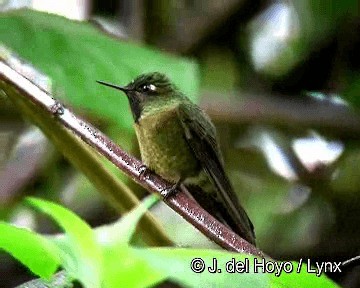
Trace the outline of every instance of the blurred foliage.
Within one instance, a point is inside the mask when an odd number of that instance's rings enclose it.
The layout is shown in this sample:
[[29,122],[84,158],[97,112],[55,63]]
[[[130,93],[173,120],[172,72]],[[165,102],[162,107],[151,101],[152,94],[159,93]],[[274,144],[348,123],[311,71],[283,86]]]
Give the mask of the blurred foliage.
[[272,4],[251,22],[249,33],[249,42],[251,46],[248,50],[252,57],[252,61],[257,70],[274,78],[283,76],[292,71],[297,65],[301,65],[310,54],[321,48],[332,40],[343,26],[356,20],[358,16],[358,0],[338,1],[306,0],[304,1],[279,1]]
[[[41,236],[30,231],[9,225],[4,222],[0,222],[0,248],[11,254],[34,273],[41,277],[48,279],[53,275],[60,263],[60,254],[58,248],[52,243],[48,241]],[[32,257],[37,254],[40,257]]]
[[99,85],[94,81],[101,80],[126,85],[134,78],[144,72],[159,71],[165,73],[185,92],[195,100],[199,89],[197,66],[194,62],[165,54],[150,48],[115,39],[102,33],[90,24],[72,21],[59,16],[28,10],[18,10],[0,14],[0,41],[43,72],[50,76],[53,82],[53,93],[58,99],[63,99],[72,106],[80,110],[85,109],[101,119],[110,121],[120,128],[132,131],[132,116],[129,112],[127,98]]
[[202,85],[202,89],[214,90],[218,90],[223,92],[230,91],[235,87],[237,82],[236,75],[236,69],[235,62],[233,56],[231,52],[225,48],[220,49],[219,47],[210,47],[203,51],[201,57],[202,66],[201,67],[203,72],[202,77],[203,78]]
[[359,72],[354,75],[350,75],[349,79],[350,84],[347,88],[344,94],[347,100],[351,103],[356,107],[360,107],[360,99],[359,95],[360,89],[360,72]]
[[[235,261],[248,262],[248,271],[255,271],[254,264],[255,257],[243,254],[201,249],[165,248],[134,248],[128,244],[135,230],[136,224],[148,207],[154,204],[159,198],[153,194],[134,210],[115,223],[92,230],[87,224],[72,212],[56,204],[42,200],[31,198],[27,201],[30,205],[51,217],[65,230],[65,235],[49,236],[42,236],[33,232],[14,227],[5,223],[0,223],[0,235],[9,234],[15,242],[5,241],[8,237],[0,237],[0,248],[5,249],[30,269],[37,275],[49,280],[50,272],[54,273],[60,264],[68,276],[69,281],[78,280],[87,288],[106,287],[149,287],[162,282],[167,279],[188,287],[228,287],[230,282],[232,287],[292,287],[295,282],[297,287],[324,287],[329,288],[338,286],[323,275],[319,277],[306,272],[306,264],[302,268],[301,273],[297,273],[294,269],[293,273],[263,273],[259,272],[241,273],[209,273],[205,270],[200,277],[199,273],[190,272],[191,263],[195,263],[197,259],[201,259],[211,269],[214,257],[218,262],[218,267],[223,270],[228,262]],[[35,255],[40,252],[44,257],[31,257],[29,262],[29,255]],[[298,263],[294,262],[289,266],[297,267]],[[198,270],[202,264],[197,265],[193,264]],[[133,261],[123,261],[129,258]]]

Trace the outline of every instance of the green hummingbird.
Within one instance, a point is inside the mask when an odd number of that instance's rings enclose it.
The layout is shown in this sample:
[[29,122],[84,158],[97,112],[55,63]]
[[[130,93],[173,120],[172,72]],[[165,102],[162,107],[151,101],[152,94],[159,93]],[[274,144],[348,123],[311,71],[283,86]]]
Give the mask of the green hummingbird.
[[175,185],[183,184],[199,204],[212,215],[250,243],[255,244],[255,238],[253,226],[245,211],[240,204],[225,172],[223,160],[216,134],[215,128],[209,117],[198,106],[193,103],[162,73],[155,72],[141,75],[124,87],[115,85],[100,81],[96,82],[123,91],[127,96],[135,123],[134,126],[139,144],[142,161],[148,168]]

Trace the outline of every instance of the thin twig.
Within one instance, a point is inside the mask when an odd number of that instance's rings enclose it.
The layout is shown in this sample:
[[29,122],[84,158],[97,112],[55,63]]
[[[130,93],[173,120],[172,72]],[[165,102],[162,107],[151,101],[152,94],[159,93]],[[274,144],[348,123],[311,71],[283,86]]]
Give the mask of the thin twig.
[[342,262],[341,264],[343,267],[348,266],[359,266],[360,264],[360,255],[353,257],[352,258]]
[[[78,117],[51,96],[51,95],[40,88],[3,62],[0,62],[0,79],[13,86],[25,97],[35,105],[42,108],[45,112],[54,117],[61,123],[104,156],[131,178],[149,191],[161,194],[161,191],[171,186],[171,184],[152,172],[146,173],[142,173],[144,167],[142,163],[122,150],[105,135],[88,123]],[[227,250],[241,252],[263,257],[263,252],[259,250],[236,234],[209,214],[183,192],[180,190],[163,201],[169,206],[210,239]]]

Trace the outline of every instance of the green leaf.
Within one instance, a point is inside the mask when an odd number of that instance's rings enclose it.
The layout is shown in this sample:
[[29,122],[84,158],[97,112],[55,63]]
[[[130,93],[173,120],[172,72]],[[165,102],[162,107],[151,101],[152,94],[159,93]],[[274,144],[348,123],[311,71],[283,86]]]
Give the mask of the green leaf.
[[90,226],[72,212],[61,206],[47,201],[33,198],[27,198],[27,202],[42,212],[50,216],[65,230],[68,241],[58,246],[63,250],[62,257],[63,265],[70,275],[79,280],[87,287],[100,287],[102,279],[101,279],[103,263],[102,253],[95,240],[95,236]]
[[142,201],[139,206],[138,206],[130,213],[121,218],[120,224],[121,228],[118,232],[122,235],[122,238],[124,242],[129,243],[135,231],[137,224],[140,220],[141,218],[148,209],[160,200],[160,196],[155,194],[151,194]]
[[88,23],[69,20],[60,16],[23,9],[0,14],[0,41],[48,75],[54,80],[55,96],[65,99],[74,107],[88,110],[102,119],[106,119],[116,123],[121,127],[132,131],[132,117],[128,106],[127,99],[115,91],[97,84],[95,80],[103,80],[121,85],[126,84],[135,77],[144,72],[159,71],[167,74],[179,87],[183,91],[195,101],[199,86],[198,66],[192,61],[171,56],[151,48],[124,41],[120,41],[103,33]]
[[146,213],[148,209],[158,201],[159,201],[159,196],[155,194],[151,194],[144,199],[139,205],[130,212],[122,217],[120,220],[112,224],[99,227],[95,229],[95,234],[97,241],[108,247],[109,244],[112,247],[121,247],[125,245],[128,245],[142,216]]
[[322,275],[319,277],[314,274],[307,271],[307,265],[303,264],[302,265],[299,273],[296,271],[298,267],[298,262],[291,262],[294,269],[292,273],[288,273],[282,272],[280,277],[276,277],[274,273],[270,274],[271,276],[271,287],[286,287],[305,288],[309,287],[326,288],[335,288],[340,287],[335,283],[324,275]]
[[35,274],[43,278],[48,279],[55,273],[60,263],[60,250],[50,241],[44,237],[26,229],[16,227],[6,223],[0,222],[0,249],[3,249],[31,270]]
[[160,199],[158,195],[153,194],[149,196],[137,207],[118,221],[113,224],[100,227],[94,230],[99,244],[102,248],[104,259],[104,263],[106,263],[106,269],[104,269],[104,286],[109,288],[114,287],[148,287],[153,285],[161,280],[165,279],[165,276],[152,268],[149,263],[138,257],[129,246],[129,242],[140,219],[148,209]]
[[[239,287],[243,288],[250,287],[269,287],[270,280],[267,274],[261,273],[254,273],[253,262],[255,257],[244,254],[226,252],[206,249],[186,249],[151,248],[147,249],[134,249],[135,254],[148,262],[151,268],[156,270],[172,280],[188,287],[229,287],[230,282],[232,287]],[[226,271],[226,262],[231,269],[232,263],[242,263],[248,267],[248,271],[230,273]],[[196,274],[191,268],[192,263],[198,266],[204,264],[205,270]],[[215,258],[216,260],[218,269],[216,273],[210,273],[208,269],[212,268]]]
[[138,207],[115,224],[109,225],[96,229],[97,240],[101,246],[104,254],[104,262],[106,265],[104,287],[118,287],[122,286],[131,287],[146,287],[153,286],[167,279],[173,280],[190,287],[228,287],[228,283],[235,283],[233,287],[267,287],[270,279],[263,274],[255,273],[230,274],[225,272],[214,274],[205,272],[201,274],[197,274],[191,271],[190,266],[191,260],[200,256],[209,266],[212,262],[215,256],[219,262],[219,267],[224,267],[226,261],[230,261],[233,257],[240,261],[250,256],[213,250],[156,248],[147,249],[133,248],[129,246],[128,242],[141,216],[144,212],[146,207],[150,207],[159,197],[150,196]]
[[[148,263],[149,267],[147,271],[143,271],[143,275],[153,270],[160,274],[163,273],[163,276],[188,287],[229,287],[230,282],[232,287],[293,287],[297,288],[316,287],[325,287],[333,288],[340,287],[324,275],[318,277],[313,273],[309,273],[304,262],[298,274],[297,270],[298,262],[277,261],[270,259],[263,259],[248,255],[214,250],[157,248],[150,248],[148,249],[133,249],[135,255]],[[191,270],[191,264],[194,260],[199,265],[205,265],[203,271],[196,273]],[[216,273],[210,273],[208,269],[213,267],[215,261],[218,269]],[[239,270],[233,269],[239,264],[244,265],[243,268],[248,267],[248,270]],[[277,269],[275,263],[283,266]],[[265,270],[261,268],[264,262]],[[257,265],[255,270],[255,260]]]
[[151,287],[167,278],[166,274],[151,266],[151,264],[134,253],[130,247],[124,245],[124,246],[111,249],[112,248],[106,247],[104,249],[104,257],[106,265],[106,269],[104,275],[104,280],[103,284],[105,288],[120,287]]

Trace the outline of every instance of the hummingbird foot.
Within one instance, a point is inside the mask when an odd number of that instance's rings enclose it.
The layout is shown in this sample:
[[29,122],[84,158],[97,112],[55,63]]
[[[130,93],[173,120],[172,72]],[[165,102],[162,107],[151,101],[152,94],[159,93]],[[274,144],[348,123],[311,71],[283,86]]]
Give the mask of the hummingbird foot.
[[180,178],[173,186],[162,189],[160,193],[164,200],[166,200],[171,196],[175,195],[178,189],[182,183],[182,179]]
[[146,179],[147,178],[147,174],[152,171],[145,165],[141,165],[139,168],[139,179],[142,181]]

